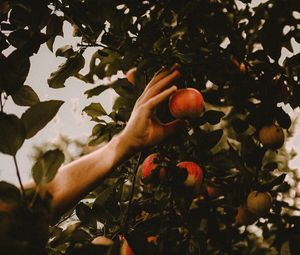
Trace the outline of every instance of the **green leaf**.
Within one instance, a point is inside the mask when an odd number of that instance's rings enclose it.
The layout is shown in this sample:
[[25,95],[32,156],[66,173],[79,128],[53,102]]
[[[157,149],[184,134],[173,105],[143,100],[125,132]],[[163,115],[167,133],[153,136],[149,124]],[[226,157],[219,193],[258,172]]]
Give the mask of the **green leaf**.
[[102,92],[111,87],[107,86],[108,85],[100,85],[92,89],[85,91],[84,94],[88,96],[86,97],[89,98],[91,97],[100,95]]
[[96,210],[100,209],[104,207],[106,202],[109,200],[115,189],[115,186],[113,185],[107,188],[98,195],[93,205],[93,211],[94,209]]
[[1,129],[0,136],[0,152],[11,155],[15,155],[18,150],[22,145],[25,139],[26,135],[24,126],[22,122],[17,116],[13,115],[8,115],[4,113],[0,113],[0,131]]
[[12,98],[15,104],[22,106],[31,106],[39,102],[40,102],[38,95],[35,92],[30,86],[26,85],[23,86],[13,94],[12,93]]
[[64,87],[64,82],[65,84],[66,79],[77,74],[84,66],[85,61],[82,55],[81,54],[77,54],[67,59],[67,61],[59,66],[57,71],[51,73],[50,77],[48,79],[48,85],[52,88],[60,88]]
[[24,55],[21,51],[17,50],[13,52],[6,58],[7,59],[3,58],[1,60],[1,87],[9,94],[13,93],[14,92],[20,88],[24,83],[27,77],[30,67],[30,62],[28,56]]
[[63,163],[65,158],[63,153],[60,150],[56,149],[57,150],[52,150],[48,151],[36,162],[32,168],[32,175],[34,180],[37,185],[42,185],[47,183],[51,181],[55,176],[59,168],[62,164]]
[[286,129],[290,128],[291,124],[291,119],[289,115],[281,108],[277,108],[276,111],[276,119],[278,123],[282,128]]
[[85,112],[93,119],[98,119],[96,118],[104,115],[108,115],[107,114],[105,110],[100,103],[91,103],[90,105],[85,107],[83,110]]
[[21,29],[20,29],[10,33],[10,35],[8,37],[8,41],[9,41],[11,45],[17,48],[21,48],[22,46],[26,44],[26,42],[30,39],[31,35],[29,30]]
[[242,133],[247,130],[249,126],[247,122],[246,121],[239,118],[236,118],[231,121],[232,128],[236,131],[234,132],[241,133]]
[[202,118],[207,122],[211,124],[211,125],[215,125],[219,123],[222,117],[224,117],[225,114],[223,112],[214,110],[209,110],[205,112]]
[[62,28],[63,24],[63,20],[62,17],[58,17],[58,16],[54,14],[50,16],[49,21],[47,25],[46,31],[46,35],[47,35],[51,36],[49,40],[47,41],[47,45],[49,49],[49,50],[53,51],[53,44],[57,35],[63,36],[63,32]]
[[21,118],[25,126],[26,132],[26,138],[28,139],[32,137],[39,131],[47,125],[56,114],[63,103],[63,101],[55,100],[48,100],[50,101],[46,101],[37,103],[31,107],[23,114]]
[[210,149],[214,147],[219,142],[223,135],[223,131],[222,129],[218,129],[216,130],[215,130],[205,135],[205,141],[203,141],[204,144],[207,149]]

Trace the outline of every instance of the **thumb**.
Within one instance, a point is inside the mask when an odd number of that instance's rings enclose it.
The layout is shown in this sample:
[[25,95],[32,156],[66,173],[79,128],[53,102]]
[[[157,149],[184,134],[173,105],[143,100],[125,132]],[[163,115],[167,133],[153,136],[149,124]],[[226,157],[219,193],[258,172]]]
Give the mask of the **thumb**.
[[184,130],[182,129],[187,129],[189,122],[185,120],[178,120],[180,119],[164,124],[163,129],[164,127],[164,132],[166,136],[169,136],[177,132],[182,131]]

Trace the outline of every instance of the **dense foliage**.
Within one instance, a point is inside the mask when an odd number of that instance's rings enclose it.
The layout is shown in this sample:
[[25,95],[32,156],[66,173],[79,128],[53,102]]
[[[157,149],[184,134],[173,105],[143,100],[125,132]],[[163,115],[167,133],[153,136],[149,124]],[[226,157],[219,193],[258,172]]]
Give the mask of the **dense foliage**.
[[[74,76],[90,84],[91,88],[85,92],[87,98],[94,97],[96,101],[83,109],[95,124],[89,145],[97,145],[107,140],[124,128],[136,99],[154,73],[163,66],[169,66],[176,62],[181,65],[182,78],[176,85],[181,88],[192,87],[202,92],[205,102],[205,112],[201,117],[189,120],[190,124],[189,130],[131,158],[110,175],[87,199],[77,205],[75,212],[80,221],[65,228],[59,223],[53,223],[47,201],[41,200],[37,194],[39,188],[53,179],[64,158],[63,152],[58,149],[49,150],[39,157],[32,168],[32,174],[37,186],[36,190],[25,191],[20,180],[21,190],[5,182],[0,182],[0,254],[119,254],[119,247],[125,238],[136,254],[280,254],[299,254],[300,224],[295,192],[289,192],[299,177],[278,155],[290,156],[282,149],[276,150],[263,144],[258,132],[264,127],[275,124],[288,132],[292,125],[291,120],[279,103],[288,104],[294,109],[300,106],[300,54],[294,53],[292,42],[300,43],[299,22],[300,6],[298,0],[268,0],[252,8],[249,0],[192,0],[188,1],[88,0],[0,0],[0,7],[0,108],[0,152],[11,155],[19,172],[16,154],[25,140],[31,138],[44,127],[56,114],[63,102],[58,100],[40,101],[38,96],[28,84],[24,84],[30,68],[30,57],[38,52],[41,44],[46,43],[51,52],[56,36],[63,36],[63,24],[68,21],[73,27],[73,35],[82,39],[77,48],[66,45],[56,50],[55,54],[67,60],[48,78],[48,85],[55,89],[62,88],[69,77]],[[252,191],[270,192],[272,199],[272,209],[254,222],[257,228],[240,226],[236,218],[238,208],[245,205],[248,194]],[[200,192],[195,195],[191,189],[182,185],[187,173],[178,170],[176,164],[181,161],[194,161],[204,170],[204,180]],[[143,182],[140,177],[139,167],[143,160],[152,152],[159,153],[158,166],[166,169],[168,177],[166,182],[160,184],[157,170]],[[125,73],[133,67],[137,67],[134,86],[125,77],[107,85],[97,85],[101,79],[115,75],[120,70]],[[111,112],[107,114],[96,97],[108,89],[113,89],[118,95]],[[16,105],[25,106],[22,117],[5,113],[5,102],[10,96]],[[157,110],[157,114],[162,122],[173,120],[166,101]],[[97,245],[90,243],[94,238],[102,234],[114,240],[114,245]],[[88,47],[96,48],[91,60],[84,59],[83,54]],[[86,61],[90,61],[88,74],[79,73]],[[218,189],[218,194],[209,196],[208,185]],[[291,57],[285,58],[281,55],[283,49],[293,53]],[[155,236],[155,242],[147,242],[148,236]],[[72,211],[64,217],[71,217]],[[255,232],[261,233],[263,240]],[[55,224],[48,229],[50,223]]]

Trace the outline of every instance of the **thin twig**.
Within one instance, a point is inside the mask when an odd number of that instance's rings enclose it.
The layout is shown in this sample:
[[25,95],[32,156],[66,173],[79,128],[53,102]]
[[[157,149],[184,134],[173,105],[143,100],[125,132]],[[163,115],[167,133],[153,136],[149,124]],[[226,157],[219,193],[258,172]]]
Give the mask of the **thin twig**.
[[39,186],[37,186],[35,190],[34,196],[33,197],[29,205],[30,209],[31,208],[33,207],[36,200],[38,196],[39,192]]
[[83,48],[92,47],[101,47],[105,49],[106,49],[120,53],[122,52],[119,49],[109,46],[106,45],[101,43],[93,43],[91,44],[77,44],[78,47],[85,47]]
[[15,166],[16,168],[16,172],[18,179],[21,190],[22,195],[25,200],[25,191],[21,178],[19,168],[17,162],[16,155],[13,156]]
[[134,173],[132,181],[131,191],[130,192],[129,203],[127,208],[125,221],[124,224],[124,230],[127,229],[128,225],[129,218],[129,214],[132,204],[133,197],[134,195],[134,191],[136,179],[136,177],[138,169],[143,153],[141,151],[139,154],[138,160],[135,166]]

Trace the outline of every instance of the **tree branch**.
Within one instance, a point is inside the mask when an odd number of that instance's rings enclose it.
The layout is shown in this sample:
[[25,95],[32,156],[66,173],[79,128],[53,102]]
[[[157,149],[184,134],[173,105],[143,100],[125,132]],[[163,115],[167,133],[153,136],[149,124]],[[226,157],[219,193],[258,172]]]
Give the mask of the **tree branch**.
[[16,167],[16,171],[19,183],[21,190],[21,192],[24,199],[25,197],[25,191],[21,178],[19,168],[17,162],[16,156],[15,155],[13,156],[15,167]]

